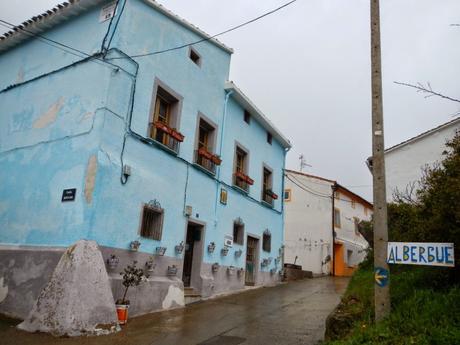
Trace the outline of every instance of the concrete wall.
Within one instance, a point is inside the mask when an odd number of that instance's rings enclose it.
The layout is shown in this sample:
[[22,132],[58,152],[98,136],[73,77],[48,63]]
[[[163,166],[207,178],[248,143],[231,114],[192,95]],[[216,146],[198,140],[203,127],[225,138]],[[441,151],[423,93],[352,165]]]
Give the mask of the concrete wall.
[[[285,183],[285,189],[291,191],[291,200],[285,202],[285,263],[293,264],[297,255],[296,265],[302,265],[302,270],[310,271],[315,274],[329,274],[330,270],[330,263],[324,262],[328,255],[332,256],[332,229],[331,225],[332,209],[332,204],[330,199],[332,182],[321,180],[298,174],[288,173],[289,178],[297,182],[293,183],[290,179],[286,178]],[[296,185],[304,185],[307,187],[303,189]]]
[[446,149],[445,142],[454,137],[456,131],[460,130],[460,121],[456,121],[451,124],[438,130],[432,132],[407,143],[389,150],[385,152],[386,186],[387,201],[394,201],[393,193],[397,190],[401,192],[405,192],[408,185],[415,183],[416,189],[418,186],[418,182],[422,176],[422,171],[425,166],[432,166],[437,162],[442,161],[442,152]]
[[[197,40],[199,36],[151,8],[142,1],[129,1],[125,8],[107,56],[110,62],[119,68],[95,61],[86,61],[50,74],[44,74],[75,59],[60,52],[47,55],[49,48],[31,41],[0,55],[0,72],[8,76],[5,85],[9,85],[19,72],[24,70],[24,83],[0,92],[0,177],[5,183],[0,184],[0,243],[17,246],[67,247],[81,238],[93,239],[104,247],[104,255],[114,251],[121,258],[120,267],[124,267],[134,257],[127,251],[131,241],[138,240],[141,244],[138,254],[143,261],[160,246],[167,249],[149,283],[135,301],[154,295],[147,303],[135,303],[131,312],[141,313],[164,308],[165,298],[167,307],[175,307],[177,290],[183,290],[181,279],[183,254],[176,254],[173,247],[185,239],[188,220],[193,220],[204,225],[199,285],[205,296],[243,287],[240,280],[232,283],[218,275],[209,275],[209,265],[216,262],[225,267],[245,268],[246,243],[233,246],[227,256],[220,255],[225,235],[232,235],[234,219],[241,217],[245,224],[245,233],[260,237],[267,228],[272,234],[271,252],[260,251],[259,260],[278,257],[282,243],[283,229],[281,197],[275,202],[273,208],[261,205],[262,166],[266,163],[273,171],[273,190],[282,196],[282,170],[285,150],[274,138],[272,145],[266,143],[266,131],[254,120],[248,126],[243,120],[244,109],[231,98],[226,106],[224,84],[228,77],[230,54],[210,42],[203,42],[195,47],[203,59],[200,67],[190,60],[186,49],[138,59],[138,73],[136,78],[136,63],[124,56],[118,49],[130,54],[157,50]],[[176,156],[168,153],[146,137],[155,85],[158,80],[183,98],[178,129],[186,136]],[[83,47],[92,52],[97,49],[107,26],[98,22],[100,6],[49,31],[46,35]],[[223,161],[215,176],[204,172],[193,162],[198,114],[203,114],[217,125],[216,153],[220,153]],[[162,237],[159,241],[139,237],[142,205],[156,199],[165,211]],[[249,149],[249,175],[256,181],[247,195],[233,188],[232,181],[235,141]],[[278,276],[268,272],[275,267],[273,259],[270,267],[258,268],[257,284],[269,284],[278,281]],[[120,184],[121,159],[133,169],[126,185]],[[77,188],[75,202],[61,202],[62,191],[68,188]],[[165,267],[175,263],[180,270],[175,278],[165,276]],[[219,203],[219,194],[222,188],[228,191],[227,205]],[[15,286],[5,269],[0,277],[7,286]],[[194,208],[191,217],[185,217],[184,208],[188,205]],[[216,242],[216,251],[210,254],[206,249],[210,242]],[[114,294],[119,295],[119,281],[113,277]],[[14,59],[20,56],[38,56],[34,61]],[[38,294],[41,283],[34,284],[33,293]],[[233,255],[238,248],[244,251],[240,257]],[[135,135],[126,135],[129,126]],[[0,301],[0,311],[8,310]],[[223,118],[225,105],[227,117],[224,125]],[[8,296],[12,296],[14,288],[9,288]]]

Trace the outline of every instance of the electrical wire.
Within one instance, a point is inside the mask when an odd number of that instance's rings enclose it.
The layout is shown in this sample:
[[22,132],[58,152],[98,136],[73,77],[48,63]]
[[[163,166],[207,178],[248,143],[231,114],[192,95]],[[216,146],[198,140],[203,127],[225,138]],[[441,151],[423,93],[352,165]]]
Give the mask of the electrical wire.
[[[158,51],[140,54],[130,55],[130,58],[138,58],[148,56],[156,55],[185,48],[191,46],[207,41],[211,40],[217,37],[233,31],[252,23],[257,21],[278,11],[292,4],[298,0],[292,0],[288,2],[257,17],[235,26],[223,31],[211,36],[192,42],[178,46]],[[124,59],[124,57],[114,57],[113,59]]]
[[[296,2],[298,0],[292,0],[284,4],[257,17],[247,21],[223,31],[211,36],[192,42],[178,46],[158,51],[147,53],[142,54],[128,55],[128,57],[115,57],[108,59],[104,59],[94,58],[96,59],[113,66],[117,68],[119,66],[114,65],[106,60],[111,60],[132,58],[136,58],[155,55],[177,50],[185,48],[203,42],[211,40],[217,37],[236,30],[247,25],[257,21],[278,11]],[[70,46],[43,36],[32,32],[22,27],[17,26],[4,20],[0,19],[0,22],[9,25],[8,29],[15,28],[25,32],[35,37],[51,42],[55,44],[77,52],[84,55],[88,57],[92,56],[85,52]],[[104,41],[107,40],[105,36]],[[118,25],[118,22],[115,24]]]
[[[120,67],[106,60],[101,59],[87,53],[83,51],[73,47],[54,40],[33,32],[24,28],[17,26],[2,19],[0,19],[0,25],[9,29],[15,29],[23,31],[24,33],[28,35],[36,38],[43,43],[66,52],[75,56],[80,57],[78,58],[90,57],[105,64],[109,65],[114,68],[119,69]],[[95,60],[91,62],[96,62]]]

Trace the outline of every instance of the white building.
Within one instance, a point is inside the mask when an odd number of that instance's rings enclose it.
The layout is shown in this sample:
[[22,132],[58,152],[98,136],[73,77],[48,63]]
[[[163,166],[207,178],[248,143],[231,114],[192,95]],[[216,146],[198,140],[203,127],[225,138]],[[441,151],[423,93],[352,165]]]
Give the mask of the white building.
[[335,275],[351,275],[354,269],[365,257],[368,244],[364,237],[359,233],[357,225],[360,220],[370,220],[372,212],[372,204],[339,184],[335,181],[303,173],[286,170],[285,181],[285,255],[284,259],[286,264],[294,264],[302,266],[302,270],[310,271],[315,275],[321,275],[330,274],[334,269]]
[[[386,191],[388,202],[395,201],[395,193],[399,191],[403,193],[410,192],[411,189],[416,190],[418,186],[418,182],[422,176],[422,172],[425,166],[432,166],[443,159],[442,153],[446,148],[445,146],[446,142],[454,137],[456,131],[460,130],[460,116],[453,120],[439,126],[389,148],[385,150]],[[372,165],[372,158],[368,158],[368,163],[371,168]]]

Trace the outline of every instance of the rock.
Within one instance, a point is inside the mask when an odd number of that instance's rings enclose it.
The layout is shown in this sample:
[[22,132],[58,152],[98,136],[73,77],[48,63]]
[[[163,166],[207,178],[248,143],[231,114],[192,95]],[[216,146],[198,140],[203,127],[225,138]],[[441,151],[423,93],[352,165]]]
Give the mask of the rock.
[[107,334],[119,330],[113,296],[102,255],[95,241],[80,240],[65,251],[55,269],[50,280],[41,292],[27,318],[16,327],[29,332],[37,331],[50,333],[56,336],[71,336]]

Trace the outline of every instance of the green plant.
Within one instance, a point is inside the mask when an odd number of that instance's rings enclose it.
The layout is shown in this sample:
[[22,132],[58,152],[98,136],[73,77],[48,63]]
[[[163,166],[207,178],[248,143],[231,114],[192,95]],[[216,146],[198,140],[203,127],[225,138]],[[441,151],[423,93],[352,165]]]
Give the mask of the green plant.
[[122,283],[125,288],[124,293],[122,298],[117,300],[115,304],[125,305],[129,305],[130,301],[126,299],[126,297],[129,287],[140,286],[141,282],[146,281],[149,275],[144,273],[143,269],[136,267],[137,261],[133,261],[133,265],[127,265],[123,272],[119,272],[123,277]]

